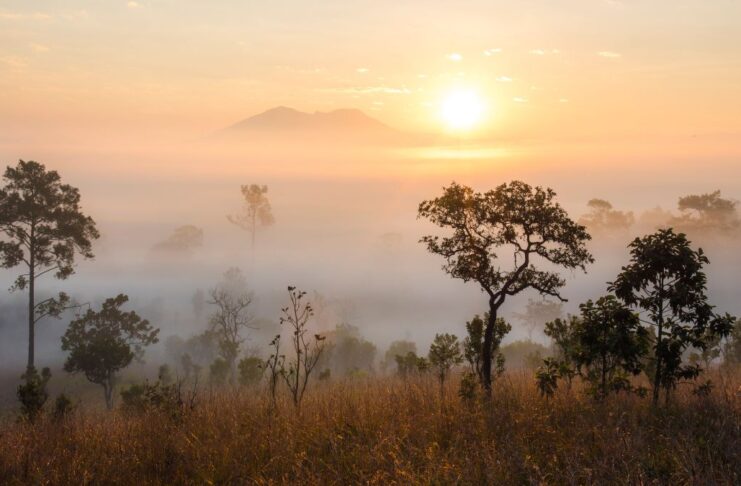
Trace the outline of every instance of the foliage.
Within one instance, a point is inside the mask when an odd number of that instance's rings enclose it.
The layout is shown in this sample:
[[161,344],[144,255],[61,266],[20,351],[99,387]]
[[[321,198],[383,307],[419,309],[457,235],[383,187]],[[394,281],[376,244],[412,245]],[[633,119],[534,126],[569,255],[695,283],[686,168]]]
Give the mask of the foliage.
[[158,243],[154,246],[154,250],[158,251],[178,253],[189,253],[198,248],[203,246],[203,241],[204,233],[202,229],[192,225],[187,225],[176,228],[169,237]]
[[671,229],[664,229],[642,238],[636,238],[630,245],[631,259],[609,288],[628,305],[644,311],[655,329],[653,349],[653,402],[658,403],[660,389],[664,388],[667,401],[670,392],[680,380],[695,378],[701,371],[700,366],[684,364],[681,356],[690,345],[701,349],[705,347],[704,337],[707,333],[725,336],[730,332],[733,317],[716,315],[706,297],[706,276],[702,268],[709,262],[702,249],[693,250],[684,234],[675,232]]
[[193,410],[195,403],[195,389],[188,398],[183,394],[180,383],[165,384],[158,380],[152,384],[147,381],[140,384],[133,384],[121,390],[121,397],[122,401],[121,408],[126,415],[133,415],[156,412],[162,413],[173,419],[180,420],[187,409]]
[[529,298],[524,313],[514,313],[513,316],[525,326],[528,332],[528,339],[532,341],[532,335],[535,330],[540,330],[544,328],[545,323],[562,317],[563,313],[563,303],[544,299],[534,300]]
[[267,196],[268,188],[266,185],[249,184],[251,185],[241,185],[241,190],[244,200],[244,207],[242,213],[227,216],[228,220],[232,223],[250,233],[252,249],[254,250],[255,246],[255,239],[258,228],[263,227],[271,226],[275,221],[269,200]]
[[75,411],[75,407],[70,399],[63,393],[57,396],[55,400],[52,415],[52,419],[56,422],[60,422],[64,420],[71,415]]
[[387,370],[391,365],[395,366],[397,361],[396,360],[397,356],[406,356],[410,351],[416,355],[417,351],[416,342],[405,340],[398,340],[392,342],[389,346],[384,355],[384,358],[381,365],[383,370]]
[[542,344],[526,340],[518,340],[505,344],[500,347],[500,352],[506,362],[509,369],[516,368],[521,368],[535,370],[541,364],[544,357],[549,354],[549,349]]
[[103,387],[106,404],[110,410],[113,406],[113,392],[117,372],[126,367],[136,358],[140,358],[146,346],[157,342],[159,330],[153,327],[148,320],[141,318],[135,311],[123,312],[120,307],[128,301],[128,297],[122,293],[115,297],[106,299],[99,311],[88,309],[85,314],[72,321],[62,339],[62,349],[70,352],[64,364],[65,371],[72,373],[83,373],[88,380]]
[[21,416],[30,422],[34,422],[39,417],[48,398],[47,385],[51,377],[50,369],[45,367],[39,374],[36,368],[29,368],[22,377],[24,383],[18,386],[17,393],[18,398],[21,404]]
[[463,362],[463,356],[457,336],[447,333],[442,334],[436,334],[429,351],[428,358],[431,366],[435,368],[438,379],[440,383],[441,393],[443,393],[445,381],[449,374],[452,367]]
[[741,221],[737,210],[738,202],[721,197],[721,192],[718,190],[711,193],[696,195],[690,195],[679,198],[678,205],[681,215],[671,219],[670,223],[676,227],[693,234],[701,235],[705,232],[733,233],[741,228]]
[[406,377],[415,374],[421,374],[427,372],[429,368],[429,363],[426,358],[417,356],[416,352],[409,351],[405,356],[396,355],[397,372],[399,376]]
[[[491,390],[492,342],[498,311],[508,297],[529,289],[561,299],[559,291],[566,283],[561,276],[550,268],[583,269],[594,260],[584,244],[590,239],[584,227],[573,222],[563,208],[554,201],[554,190],[531,186],[519,181],[514,181],[484,193],[475,193],[471,188],[454,183],[444,189],[443,195],[435,199],[421,202],[418,215],[440,227],[450,229],[454,232],[448,237],[426,236],[421,240],[430,252],[444,257],[446,262],[442,268],[453,277],[478,283],[489,299],[489,318],[484,333],[482,384],[488,394]],[[508,250],[512,253],[510,261],[502,258]]]
[[603,233],[619,230],[627,230],[633,225],[635,218],[632,212],[624,212],[613,209],[612,204],[605,200],[599,199],[591,199],[587,204],[590,210],[590,212],[579,219],[579,223],[594,232]]
[[239,376],[239,383],[244,386],[253,386],[259,383],[264,373],[263,364],[263,360],[257,357],[247,357],[240,360],[238,364]]
[[[470,321],[466,322],[466,326],[467,336],[463,342],[464,357],[469,364],[473,373],[478,377],[481,382],[483,379],[483,355],[484,327],[485,323],[490,318],[486,312],[483,319],[477,315]],[[492,378],[496,378],[504,372],[505,357],[499,350],[501,342],[504,336],[511,330],[511,326],[502,318],[497,318],[493,330],[493,335],[491,342],[492,349],[489,354],[496,364],[493,368]]]
[[69,297],[61,292],[57,298],[49,298],[37,303],[35,299],[36,279],[50,272],[58,279],[65,279],[74,273],[75,254],[79,254],[85,258],[93,258],[92,241],[99,237],[94,221],[81,212],[79,190],[62,182],[57,171],[47,171],[44,165],[37,162],[20,160],[16,167],[7,166],[4,176],[5,186],[0,189],[0,231],[7,238],[0,242],[0,267],[12,268],[20,264],[24,264],[25,272],[18,276],[12,289],[29,289],[29,300],[28,325],[29,329],[28,370],[34,367],[35,357],[35,324],[46,316],[59,317],[63,310],[69,306]]
[[228,380],[230,373],[230,365],[225,359],[221,358],[217,358],[210,364],[209,369],[209,382],[213,385],[218,386],[222,386],[226,384]]
[[322,369],[329,368],[338,375],[346,375],[358,371],[372,371],[377,351],[376,345],[361,336],[358,328],[348,324],[338,324],[334,330],[323,334],[326,339],[324,352],[317,366]]

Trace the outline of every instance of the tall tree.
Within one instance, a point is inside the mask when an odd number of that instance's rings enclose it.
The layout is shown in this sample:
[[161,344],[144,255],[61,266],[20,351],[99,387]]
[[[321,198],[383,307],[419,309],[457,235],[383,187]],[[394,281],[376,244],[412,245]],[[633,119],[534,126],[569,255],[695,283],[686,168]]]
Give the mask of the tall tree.
[[236,377],[236,365],[240,352],[240,348],[246,337],[244,332],[252,328],[253,316],[248,313],[253,301],[252,293],[248,291],[246,281],[239,268],[231,268],[225,273],[223,281],[210,291],[210,299],[208,303],[216,306],[216,311],[209,320],[209,331],[216,337],[221,355],[228,366],[230,382],[234,385]]
[[698,365],[687,365],[682,362],[682,354],[689,346],[704,349],[708,332],[724,336],[730,332],[734,319],[728,315],[721,316],[714,313],[706,294],[706,276],[702,268],[710,262],[701,249],[693,250],[684,233],[675,233],[673,229],[662,229],[655,233],[635,240],[629,245],[631,257],[629,264],[623,267],[621,272],[609,288],[625,303],[644,312],[648,318],[647,322],[655,328],[653,375],[653,404],[658,402],[660,389],[664,389],[668,400],[669,393],[681,378],[695,378],[701,371]]
[[25,272],[18,276],[12,289],[22,290],[28,288],[28,372],[35,367],[35,325],[46,316],[59,316],[69,303],[69,297],[61,292],[57,298],[49,298],[36,303],[36,282],[39,277],[51,273],[58,279],[65,279],[74,273],[75,256],[79,254],[85,258],[93,258],[92,243],[99,235],[93,219],[83,214],[80,205],[80,195],[78,189],[63,183],[57,171],[47,171],[44,165],[37,162],[20,160],[16,167],[7,167],[3,177],[5,184],[0,190],[0,229],[7,239],[0,242],[0,265],[5,268],[11,268],[23,263]]
[[514,317],[524,324],[528,332],[528,339],[532,341],[532,334],[537,329],[544,329],[545,323],[562,317],[563,313],[563,306],[562,302],[558,302],[542,299],[537,300],[529,299],[527,304],[523,313],[513,313]]
[[[590,237],[584,227],[575,223],[554,199],[556,194],[553,190],[534,187],[519,181],[514,181],[484,193],[475,193],[472,188],[453,183],[445,189],[443,195],[435,199],[422,202],[419,207],[419,216],[428,219],[437,226],[453,230],[452,236],[442,238],[438,236],[424,236],[421,241],[426,244],[429,251],[447,259],[443,269],[453,277],[476,282],[488,296],[489,316],[484,333],[482,384],[488,395],[491,391],[492,342],[499,310],[507,298],[528,289],[564,300],[559,291],[566,283],[557,272],[538,267],[538,262],[545,264],[545,268],[562,267],[568,269],[584,268],[594,260],[584,244]],[[503,260],[505,251],[510,251],[511,258]]]
[[244,200],[244,206],[241,213],[227,216],[228,220],[239,227],[249,232],[251,237],[251,247],[254,252],[255,245],[256,233],[260,227],[266,227],[274,224],[275,220],[268,197],[267,198],[268,187],[264,185],[251,184],[241,186],[241,190]]
[[113,393],[118,371],[128,366],[133,360],[141,357],[145,347],[158,341],[159,329],[154,328],[147,319],[143,319],[134,311],[124,312],[120,307],[128,301],[128,296],[120,294],[116,297],[106,299],[99,311],[88,309],[85,314],[72,321],[62,339],[62,350],[71,352],[64,363],[64,370],[71,373],[83,373],[88,380],[103,387],[106,404],[109,410],[113,405]]

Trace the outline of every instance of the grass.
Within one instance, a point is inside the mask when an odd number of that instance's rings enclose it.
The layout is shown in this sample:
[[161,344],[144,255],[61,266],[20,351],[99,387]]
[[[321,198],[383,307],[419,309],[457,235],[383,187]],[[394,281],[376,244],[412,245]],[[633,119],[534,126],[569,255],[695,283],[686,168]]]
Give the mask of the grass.
[[159,411],[133,415],[119,411],[81,410],[59,423],[46,419],[34,424],[7,422],[0,426],[0,484],[537,484],[741,484],[741,407],[736,392],[738,380],[717,388],[707,397],[696,397],[687,390],[678,390],[669,406],[653,409],[648,399],[619,395],[599,404],[577,390],[560,390],[551,400],[541,399],[530,376],[511,374],[497,382],[491,402],[466,403],[456,396],[457,382],[450,383],[442,400],[433,379],[380,378],[315,385],[297,414],[286,397],[281,397],[275,411],[263,390],[226,390],[201,394],[195,408],[175,417]]

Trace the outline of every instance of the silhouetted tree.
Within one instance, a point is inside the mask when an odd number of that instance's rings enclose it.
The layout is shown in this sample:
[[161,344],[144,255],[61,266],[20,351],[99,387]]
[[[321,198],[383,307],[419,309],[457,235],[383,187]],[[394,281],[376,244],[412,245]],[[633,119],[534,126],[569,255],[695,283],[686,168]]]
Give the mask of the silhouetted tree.
[[47,390],[48,383],[51,378],[51,373],[49,368],[45,366],[40,374],[35,368],[28,369],[22,378],[25,382],[18,386],[17,393],[18,398],[21,404],[21,411],[22,417],[32,423],[39,417],[49,396]]
[[629,375],[638,375],[643,369],[642,359],[648,351],[649,343],[647,330],[641,326],[639,317],[613,296],[604,296],[594,302],[590,300],[580,305],[581,319],[572,321],[578,325],[573,331],[577,345],[574,359],[581,375],[590,383],[589,392],[598,398],[603,398],[612,392],[633,389],[628,379]]
[[83,373],[88,380],[103,387],[106,404],[109,410],[113,407],[113,392],[118,371],[126,367],[135,359],[140,359],[146,346],[157,342],[159,330],[151,325],[148,320],[143,319],[134,311],[124,312],[119,308],[129,300],[125,294],[119,294],[116,298],[107,298],[98,312],[89,308],[85,314],[72,321],[62,339],[62,349],[70,352],[64,364],[65,371],[72,373]]
[[532,333],[537,329],[543,329],[546,322],[552,321],[563,316],[563,306],[561,302],[556,302],[548,300],[537,300],[529,299],[527,304],[523,313],[513,313],[513,316],[524,324],[528,332],[528,339],[532,341]]
[[255,245],[256,233],[260,227],[266,227],[274,224],[275,220],[268,197],[267,198],[268,187],[265,185],[250,184],[241,186],[241,190],[244,200],[244,207],[242,213],[227,216],[228,220],[239,227],[249,232],[251,237],[251,247],[254,251]]
[[445,333],[436,335],[430,347],[428,358],[431,365],[435,368],[440,385],[440,392],[442,397],[444,391],[444,384],[449,374],[452,367],[463,362],[463,357],[458,339],[455,335]]
[[210,291],[210,299],[208,303],[217,306],[216,312],[209,319],[209,331],[216,337],[221,355],[229,367],[230,382],[234,384],[236,376],[236,361],[240,353],[240,348],[246,337],[242,334],[248,329],[252,328],[251,323],[254,319],[248,312],[253,300],[252,293],[248,291],[246,281],[238,268],[231,268],[225,274],[222,282]]
[[687,347],[692,346],[702,349],[705,345],[702,338],[708,332],[724,336],[730,332],[733,320],[729,315],[721,316],[715,314],[707,299],[706,290],[706,276],[702,268],[709,262],[702,249],[693,250],[684,234],[675,232],[671,229],[665,229],[641,238],[637,238],[629,245],[631,256],[629,264],[624,267],[609,289],[628,305],[644,311],[655,330],[653,345],[654,356],[653,397],[654,405],[658,402],[660,389],[664,387],[667,401],[670,392],[682,378],[695,378],[701,371],[700,366],[683,364],[682,355]]
[[[483,362],[484,330],[485,322],[489,320],[486,312],[483,319],[477,315],[470,321],[466,323],[467,336],[463,342],[464,357],[468,362],[471,368],[471,372],[477,376],[481,383],[483,379]],[[491,345],[492,349],[490,353],[491,359],[495,361],[496,366],[493,368],[492,377],[496,377],[500,375],[504,372],[505,357],[499,351],[502,339],[511,330],[511,326],[502,318],[498,318],[495,323]]]
[[[488,396],[491,391],[492,342],[499,310],[508,297],[529,289],[564,300],[558,292],[566,283],[555,271],[539,268],[538,261],[544,263],[546,268],[561,267],[569,269],[582,268],[594,260],[584,244],[590,237],[583,226],[576,224],[554,200],[554,191],[515,181],[484,193],[476,193],[470,188],[454,183],[445,189],[442,197],[420,203],[418,216],[426,218],[439,227],[453,229],[453,235],[448,237],[426,236],[422,238],[429,251],[447,259],[443,269],[455,278],[477,282],[489,297],[489,318],[484,331],[482,384]],[[508,248],[512,258],[502,262],[502,256]]]
[[11,290],[28,288],[28,323],[29,335],[27,368],[29,372],[34,368],[35,356],[35,327],[37,322],[47,316],[57,317],[69,306],[70,298],[61,292],[58,297],[36,302],[36,279],[51,272],[57,279],[65,279],[74,273],[75,256],[79,254],[86,258],[93,258],[92,241],[100,236],[93,220],[81,212],[79,190],[62,182],[57,171],[47,171],[44,165],[36,162],[20,160],[16,167],[7,167],[3,177],[5,184],[0,190],[0,230],[8,239],[0,242],[0,264],[5,268],[11,268],[23,263],[26,271],[18,276]]
[[287,364],[283,371],[282,375],[291,393],[294,405],[299,407],[306,390],[310,376],[321,356],[324,349],[324,337],[317,334],[307,338],[308,329],[307,325],[313,314],[312,304],[303,300],[307,293],[299,290],[289,285],[288,289],[290,305],[282,309],[283,315],[280,319],[280,325],[287,324],[290,330],[291,347],[294,355],[286,360]]
[[635,218],[632,212],[626,212],[614,210],[612,204],[605,200],[599,199],[591,199],[587,204],[590,210],[590,212],[580,218],[579,223],[594,232],[606,232],[616,230],[627,230],[634,224]]
[[698,234],[702,231],[717,231],[723,233],[731,233],[741,228],[741,221],[737,209],[738,202],[721,197],[720,190],[711,193],[679,197],[678,208],[681,213],[679,217],[673,218],[670,222],[673,226],[689,232]]

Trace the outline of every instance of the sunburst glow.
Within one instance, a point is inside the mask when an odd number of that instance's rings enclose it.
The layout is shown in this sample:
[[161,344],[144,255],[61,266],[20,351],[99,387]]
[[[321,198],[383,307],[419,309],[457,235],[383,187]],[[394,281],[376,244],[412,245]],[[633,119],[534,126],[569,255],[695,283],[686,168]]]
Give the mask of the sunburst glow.
[[441,103],[441,110],[440,114],[443,121],[450,129],[460,131],[470,130],[480,123],[483,117],[485,110],[485,103],[474,90],[459,89],[448,93]]

